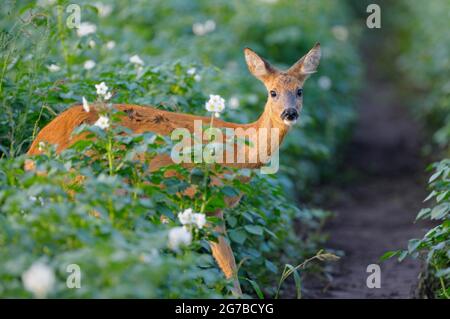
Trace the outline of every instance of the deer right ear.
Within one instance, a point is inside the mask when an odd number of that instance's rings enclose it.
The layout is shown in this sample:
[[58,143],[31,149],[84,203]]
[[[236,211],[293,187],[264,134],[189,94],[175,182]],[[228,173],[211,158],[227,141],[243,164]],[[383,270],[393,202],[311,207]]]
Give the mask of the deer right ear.
[[304,56],[291,67],[287,72],[289,74],[301,79],[306,79],[310,74],[315,73],[320,61],[321,55],[320,43],[316,43],[314,47]]
[[245,48],[244,51],[246,62],[250,72],[256,77],[261,80],[263,81],[269,76],[276,72],[274,68],[265,60],[249,48]]

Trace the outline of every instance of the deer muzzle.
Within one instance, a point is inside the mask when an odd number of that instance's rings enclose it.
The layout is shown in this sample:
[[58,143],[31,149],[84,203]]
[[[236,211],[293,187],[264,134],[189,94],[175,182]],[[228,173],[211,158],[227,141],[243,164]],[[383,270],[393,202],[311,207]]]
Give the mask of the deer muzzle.
[[299,113],[296,108],[288,108],[284,110],[283,111],[281,114],[281,118],[286,124],[286,122],[290,123],[292,122],[296,122],[299,116]]

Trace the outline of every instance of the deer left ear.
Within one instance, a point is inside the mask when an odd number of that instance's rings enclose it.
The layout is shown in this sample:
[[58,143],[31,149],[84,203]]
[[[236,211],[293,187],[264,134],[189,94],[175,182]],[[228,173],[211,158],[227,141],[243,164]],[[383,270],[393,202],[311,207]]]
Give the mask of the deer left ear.
[[250,72],[257,78],[264,82],[269,77],[277,72],[275,68],[271,66],[269,62],[262,58],[257,54],[249,48],[245,48],[244,53],[246,62]]
[[293,65],[287,72],[287,73],[296,77],[300,79],[306,79],[310,74],[315,73],[319,64],[321,55],[320,43],[316,43],[314,47],[304,56]]

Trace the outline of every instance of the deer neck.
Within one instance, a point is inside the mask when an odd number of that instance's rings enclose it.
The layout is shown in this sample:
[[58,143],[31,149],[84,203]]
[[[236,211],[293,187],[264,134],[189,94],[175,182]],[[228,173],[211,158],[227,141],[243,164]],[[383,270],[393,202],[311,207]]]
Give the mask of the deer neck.
[[[254,133],[252,137],[252,142],[259,147],[267,147],[264,152],[268,158],[271,158],[273,154],[277,151],[289,130],[289,126],[285,124],[279,119],[273,113],[270,106],[266,104],[264,111],[260,117],[254,122],[246,125],[246,128],[253,128]],[[263,164],[258,156],[258,166]],[[261,143],[265,143],[266,146],[261,145]]]
[[[269,132],[268,135],[269,142],[273,138],[277,138],[276,145],[281,145],[281,144],[289,130],[290,127],[287,125],[273,113],[271,108],[267,103],[264,110],[264,111],[257,121],[254,122],[253,125],[256,129],[258,131],[263,128]],[[272,129],[276,129],[279,133],[274,135],[269,133]],[[267,145],[271,145],[270,143]]]

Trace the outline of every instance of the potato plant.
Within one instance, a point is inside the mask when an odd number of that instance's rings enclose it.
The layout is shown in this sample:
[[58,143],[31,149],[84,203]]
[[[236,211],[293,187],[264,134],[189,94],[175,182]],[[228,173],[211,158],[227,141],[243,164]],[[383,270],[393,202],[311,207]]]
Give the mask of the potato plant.
[[[172,231],[182,226],[178,214],[190,209],[196,213],[202,213],[202,205],[208,200],[208,211],[223,207],[223,197],[240,192],[245,196],[238,207],[225,211],[228,234],[240,266],[241,283],[247,296],[272,297],[279,293],[277,285],[286,264],[298,265],[321,249],[325,238],[319,231],[331,213],[297,203],[298,191],[306,192],[306,186],[331,174],[339,148],[346,139],[355,115],[350,97],[357,90],[360,68],[356,49],[348,39],[356,34],[349,26],[351,16],[345,5],[327,1],[281,1],[264,3],[258,0],[246,1],[133,1],[133,5],[118,0],[101,2],[53,0],[28,1],[22,0],[2,3],[0,26],[0,297],[133,297],[186,298],[230,296],[230,283],[225,280],[209,253],[208,240],[214,240],[216,234],[208,227],[192,227],[188,233]],[[213,173],[219,168],[200,166],[191,172],[176,165],[146,175],[148,161],[136,161],[135,155],[144,153],[151,157],[170,150],[171,140],[151,134],[133,135],[116,125],[81,127],[97,139],[82,141],[62,153],[56,153],[53,145],[41,145],[45,153],[30,160],[25,154],[39,130],[69,106],[96,99],[95,86],[103,82],[112,90],[111,102],[150,105],[171,111],[206,114],[204,106],[209,94],[220,94],[226,101],[225,119],[240,122],[254,121],[262,111],[266,97],[262,85],[249,75],[244,63],[242,49],[249,45],[281,67],[291,64],[317,40],[324,46],[324,62],[317,77],[305,87],[305,109],[299,126],[290,135],[281,152],[281,171],[275,176],[254,175],[250,185],[227,179],[222,187],[208,188],[205,197],[194,199],[180,195],[189,185],[202,183],[200,176]],[[67,265],[77,264],[82,272],[81,289],[67,289]],[[40,271],[53,287],[37,291],[32,281],[25,285],[27,274]],[[72,11],[66,9],[73,3],[79,5],[81,12],[80,27],[72,28],[66,25]],[[183,178],[164,178],[166,169],[176,170]],[[213,224],[218,221],[208,216],[205,221]]]

